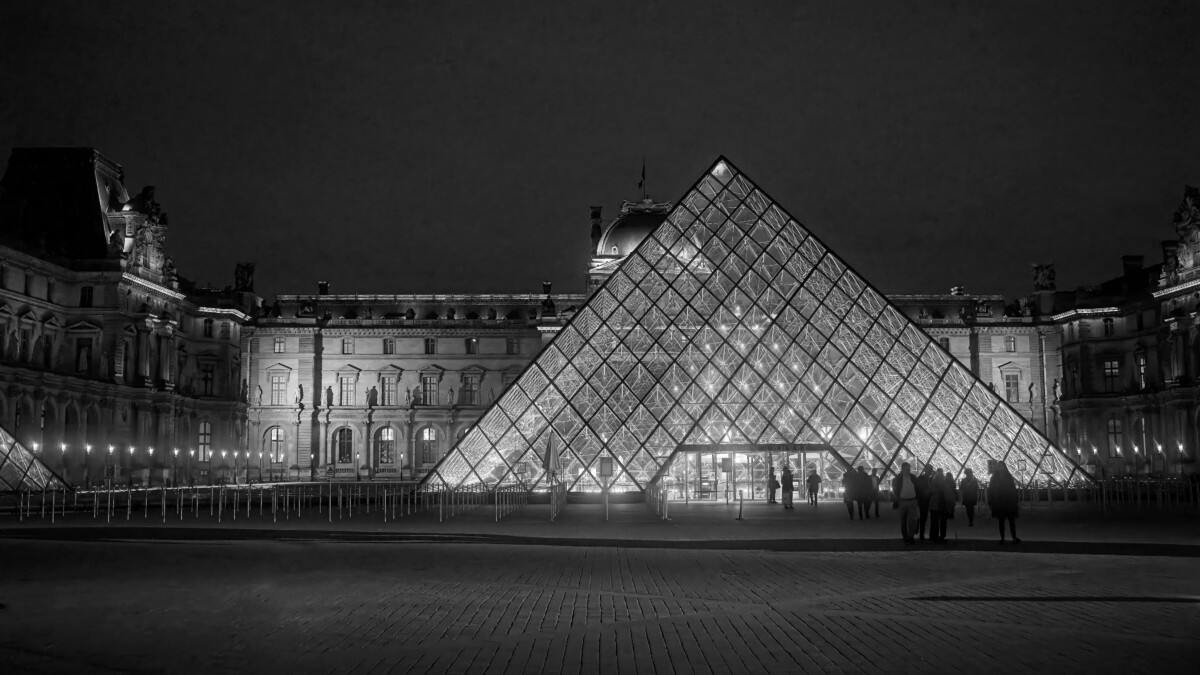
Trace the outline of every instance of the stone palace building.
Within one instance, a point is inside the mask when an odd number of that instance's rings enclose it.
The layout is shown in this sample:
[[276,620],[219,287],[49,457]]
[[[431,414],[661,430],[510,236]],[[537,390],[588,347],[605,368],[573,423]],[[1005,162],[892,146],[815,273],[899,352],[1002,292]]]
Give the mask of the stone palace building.
[[[91,148],[14,149],[0,186],[0,425],[72,483],[150,474],[195,479],[419,479],[430,471],[617,266],[666,216],[672,204],[648,199],[623,203],[616,217],[606,221],[601,207],[591,207],[591,261],[585,273],[586,294],[556,294],[548,281],[538,293],[428,294],[336,294],[320,281],[314,290],[263,297],[255,293],[252,263],[239,264],[232,284],[221,289],[196,287],[176,270],[168,253],[168,220],[148,186],[131,197],[120,166]],[[1122,276],[1100,284],[1060,292],[1051,265],[1038,266],[1030,295],[1015,300],[953,288],[948,294],[887,296],[904,313],[1067,453],[1098,474],[1192,472],[1200,435],[1197,384],[1200,349],[1195,323],[1200,284],[1200,195],[1187,188],[1161,263],[1145,267],[1139,257],[1125,257]]]

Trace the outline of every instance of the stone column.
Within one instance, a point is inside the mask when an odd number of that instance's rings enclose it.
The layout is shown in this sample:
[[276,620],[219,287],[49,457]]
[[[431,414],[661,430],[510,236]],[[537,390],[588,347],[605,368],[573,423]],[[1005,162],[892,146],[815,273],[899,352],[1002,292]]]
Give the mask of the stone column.
[[150,386],[152,382],[150,370],[150,333],[143,327],[139,327],[137,331],[137,374],[143,386]]

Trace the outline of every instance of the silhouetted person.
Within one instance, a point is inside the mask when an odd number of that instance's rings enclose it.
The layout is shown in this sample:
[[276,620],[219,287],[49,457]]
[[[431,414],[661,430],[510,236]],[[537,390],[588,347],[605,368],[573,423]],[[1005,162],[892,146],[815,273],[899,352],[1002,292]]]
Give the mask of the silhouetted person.
[[779,487],[779,482],[777,479],[773,468],[769,468],[769,472],[767,482],[768,492],[769,496],[767,504],[776,504],[776,492]]
[[870,475],[871,487],[871,498],[874,503],[875,518],[879,517],[880,486],[882,478],[878,473],[878,468],[872,468],[872,471]]
[[966,468],[964,477],[960,482],[961,499],[968,519],[968,526],[973,527],[975,509],[978,499],[978,480],[974,477],[972,469]]
[[952,477],[938,468],[930,482],[930,504],[929,508],[931,525],[930,540],[937,543],[945,543],[947,533],[947,522],[956,501]]
[[789,466],[784,466],[782,474],[782,485],[783,507],[786,509],[794,509],[793,501],[794,483],[794,478]]
[[818,495],[821,482],[821,477],[817,474],[816,470],[811,470],[809,475],[806,480],[808,499],[810,504],[816,507],[818,504]]
[[893,508],[900,511],[901,530],[903,538],[906,544],[913,544],[917,526],[918,505],[916,483],[916,479],[911,475],[909,463],[905,462],[901,466],[899,474],[892,480],[892,488]]
[[915,478],[919,511],[919,521],[918,525],[919,539],[924,542],[929,511],[930,491],[930,483],[933,476],[932,466],[926,464],[921,474]]
[[1017,537],[1015,522],[1019,507],[1018,493],[1015,481],[1004,462],[998,462],[988,489],[989,506],[993,515],[998,521],[1000,537],[1000,544],[1005,544],[1005,520],[1009,525],[1009,530],[1014,544],[1018,544],[1022,541]]
[[855,472],[851,470],[844,473],[842,478],[843,496],[843,501],[847,509],[850,519],[854,519],[856,476]]
[[855,477],[857,489],[855,499],[858,505],[859,519],[869,519],[871,515],[871,506],[870,502],[873,494],[872,480],[866,472],[865,467],[859,466]]

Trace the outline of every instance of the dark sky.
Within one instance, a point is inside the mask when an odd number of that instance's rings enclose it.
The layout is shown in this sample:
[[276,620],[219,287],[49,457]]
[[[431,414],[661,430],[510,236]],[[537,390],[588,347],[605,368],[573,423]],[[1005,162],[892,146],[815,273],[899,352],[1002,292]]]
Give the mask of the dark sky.
[[673,200],[723,153],[884,292],[945,292],[953,285],[1014,296],[1029,291],[1033,261],[1055,261],[1060,288],[1095,283],[1120,273],[1120,254],[1140,252],[1156,263],[1185,183],[1200,183],[1200,6],[1189,2],[963,3],[737,2],[346,2],[44,3],[0,3],[0,151],[17,146],[93,145],[124,166],[132,191],[151,183],[171,220],[168,246],[183,276],[218,285],[231,283],[236,260],[256,260],[259,294],[312,292],[318,279],[330,280],[333,292],[536,292],[544,278],[563,291],[580,291],[589,241],[588,205],[601,203],[610,217],[623,199],[634,197],[644,155],[652,197]]

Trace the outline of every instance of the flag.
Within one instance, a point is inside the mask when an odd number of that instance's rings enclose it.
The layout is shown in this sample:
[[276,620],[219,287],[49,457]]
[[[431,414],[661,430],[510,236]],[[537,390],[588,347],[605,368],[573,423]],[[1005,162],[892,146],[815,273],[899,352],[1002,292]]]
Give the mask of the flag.
[[645,163],[645,158],[643,158],[643,165],[641,173],[641,179],[638,184],[638,190],[643,189],[645,181],[646,174]]

